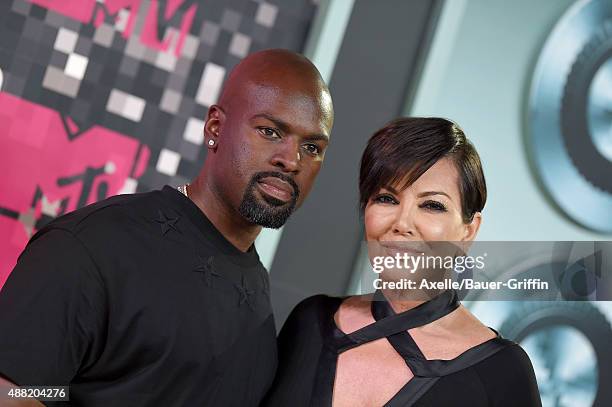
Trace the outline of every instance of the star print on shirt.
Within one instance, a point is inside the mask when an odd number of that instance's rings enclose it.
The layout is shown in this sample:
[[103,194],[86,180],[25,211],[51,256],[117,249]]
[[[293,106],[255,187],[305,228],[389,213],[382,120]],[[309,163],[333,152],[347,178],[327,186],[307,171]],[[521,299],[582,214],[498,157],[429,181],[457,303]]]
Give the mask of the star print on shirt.
[[212,281],[214,277],[221,277],[221,275],[214,271],[213,266],[213,256],[210,257],[206,260],[200,256],[198,256],[199,262],[198,266],[192,271],[197,272],[202,272],[202,277],[208,287],[212,286]]
[[246,303],[252,311],[254,309],[253,305],[249,299],[255,292],[255,290],[252,290],[247,287],[247,281],[244,275],[242,277],[242,284],[240,285],[235,285],[235,286],[238,291],[240,295],[239,306],[241,306],[245,303]]
[[166,236],[164,235],[171,229],[175,231],[180,233],[176,226],[176,224],[180,217],[169,217],[164,213],[160,210],[158,210],[158,218],[154,220],[161,225],[162,235]]

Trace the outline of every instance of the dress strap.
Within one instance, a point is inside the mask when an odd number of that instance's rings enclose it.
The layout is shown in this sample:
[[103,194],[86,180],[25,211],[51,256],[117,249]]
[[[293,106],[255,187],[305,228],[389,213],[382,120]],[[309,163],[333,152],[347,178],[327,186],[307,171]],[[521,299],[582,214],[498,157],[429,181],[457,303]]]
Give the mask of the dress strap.
[[409,329],[427,324],[440,318],[455,310],[460,305],[456,290],[447,290],[432,299],[404,312],[397,314],[380,291],[375,292],[370,309],[376,322],[349,334],[345,334],[337,326],[334,320],[334,315],[344,299],[338,299],[321,308],[319,322],[323,340],[323,344],[318,363],[317,376],[314,383],[310,407],[331,406],[333,397],[333,389],[336,372],[338,355],[343,352],[365,343],[386,337],[394,348],[402,357],[414,375],[385,405],[385,407],[402,407],[411,406],[437,382],[441,377],[469,367],[513,343],[498,336],[469,350],[452,360],[427,360],[409,333]]
[[[389,336],[388,340],[399,355],[403,358],[414,375],[418,377],[441,377],[462,370],[487,358],[513,342],[503,339],[496,330],[496,337],[468,350],[451,360],[441,360],[437,359],[427,360],[408,331],[407,329]],[[378,323],[397,315],[382,293],[377,290],[372,306],[372,314]],[[441,301],[448,298],[448,302],[443,302],[440,313],[445,315],[457,308],[459,304],[456,291],[450,290],[424,304],[428,304],[436,300]],[[410,310],[398,315],[407,314]]]
[[372,303],[372,314],[377,321],[347,335],[341,331],[333,324],[330,344],[339,354],[362,344],[403,332],[415,327],[424,325],[440,318],[455,310],[459,305],[457,294],[455,290],[448,290],[414,308],[399,314],[394,313],[391,307],[380,291],[375,291]]

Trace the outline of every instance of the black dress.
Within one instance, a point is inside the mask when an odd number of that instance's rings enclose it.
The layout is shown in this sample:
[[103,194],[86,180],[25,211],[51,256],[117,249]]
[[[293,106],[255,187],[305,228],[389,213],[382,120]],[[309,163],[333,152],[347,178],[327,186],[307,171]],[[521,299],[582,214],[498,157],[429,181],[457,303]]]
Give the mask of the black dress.
[[375,299],[372,303],[372,313],[376,322],[349,334],[344,333],[335,325],[334,316],[344,299],[320,295],[308,298],[298,305],[289,317],[279,336],[279,366],[274,384],[265,401],[265,406],[311,406],[324,407],[331,406],[338,354],[368,342],[385,337],[402,357],[414,375],[384,406],[429,406],[442,407],[515,406],[520,407],[541,406],[535,375],[528,356],[519,345],[500,336],[494,338],[472,348],[451,360],[427,360],[406,330],[426,324],[454,311],[460,305],[455,291],[446,291],[433,299],[405,312],[396,314],[380,292],[375,293]]
[[238,250],[220,233],[193,202],[173,188],[166,187],[160,191],[114,197],[78,210],[51,222],[32,238],[0,293],[0,375],[19,385],[70,385],[70,400],[46,405],[155,407],[162,406],[258,406],[272,383],[276,366],[276,332],[269,296],[269,277],[253,245],[246,254]]

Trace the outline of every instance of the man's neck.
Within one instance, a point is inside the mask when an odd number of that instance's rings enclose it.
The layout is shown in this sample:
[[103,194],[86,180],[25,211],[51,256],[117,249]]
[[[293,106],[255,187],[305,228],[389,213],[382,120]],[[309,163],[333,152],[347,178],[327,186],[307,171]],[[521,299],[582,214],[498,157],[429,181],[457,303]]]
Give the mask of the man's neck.
[[189,197],[205,215],[220,233],[234,246],[240,251],[245,252],[250,248],[261,230],[261,226],[255,225],[247,221],[235,210],[224,203],[212,189],[204,177],[198,177],[189,185],[188,192]]

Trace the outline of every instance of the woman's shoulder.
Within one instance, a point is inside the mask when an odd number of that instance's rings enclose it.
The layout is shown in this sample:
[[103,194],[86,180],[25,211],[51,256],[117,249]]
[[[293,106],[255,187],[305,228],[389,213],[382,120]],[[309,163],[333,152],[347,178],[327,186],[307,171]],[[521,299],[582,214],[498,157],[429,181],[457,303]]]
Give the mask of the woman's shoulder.
[[502,349],[483,361],[483,365],[485,368],[487,364],[495,365],[497,369],[502,368],[507,371],[516,373],[525,372],[533,372],[533,367],[530,359],[526,351],[517,343],[504,339],[505,345]]
[[322,328],[325,332],[325,327],[329,328],[328,323],[332,322],[337,312],[341,317],[347,314],[351,314],[358,313],[363,304],[368,303],[371,296],[349,296],[341,297],[318,294],[306,298],[299,302],[293,309],[289,315],[283,327],[282,331],[299,332],[305,331],[318,332],[312,329],[316,327]]
[[297,348],[308,348],[315,347],[322,343],[326,330],[326,322],[333,318],[334,310],[342,302],[342,298],[319,294],[304,299],[295,306],[283,324],[278,337],[279,351],[281,357],[285,354],[294,354]]
[[336,308],[342,303],[343,299],[342,297],[334,297],[324,294],[318,294],[305,298],[296,305],[291,312],[290,317],[300,317],[317,316],[319,313]]
[[283,328],[297,328],[303,326],[310,326],[314,324],[318,324],[321,319],[332,317],[335,311],[344,299],[341,297],[335,297],[322,294],[318,294],[306,298],[300,301],[293,309],[287,318]]
[[502,399],[515,400],[521,398],[519,405],[532,406],[540,406],[541,404],[535,373],[530,359],[526,351],[519,345],[511,341],[503,340],[507,343],[501,350],[474,366],[477,373],[489,396]]
[[302,300],[294,307],[294,311],[301,312],[311,312],[319,309],[322,307],[336,306],[342,302],[345,297],[341,297],[331,296],[324,294],[318,294],[306,298]]

